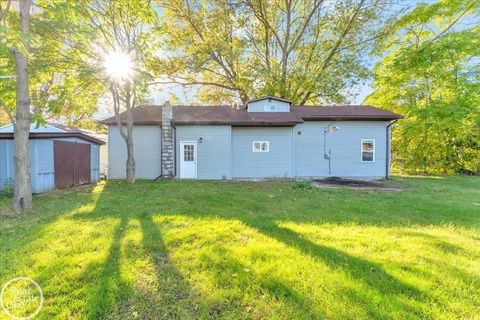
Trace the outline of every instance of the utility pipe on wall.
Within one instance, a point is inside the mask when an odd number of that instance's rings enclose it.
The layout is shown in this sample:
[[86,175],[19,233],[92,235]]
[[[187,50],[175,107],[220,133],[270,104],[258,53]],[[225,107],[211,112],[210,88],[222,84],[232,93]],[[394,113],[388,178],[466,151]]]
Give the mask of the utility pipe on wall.
[[329,127],[336,121],[333,121],[327,125],[328,126],[324,128],[324,159],[327,159],[328,161],[328,172],[330,176],[331,174],[331,149],[328,150],[328,152],[327,154],[326,147],[326,141],[327,133],[330,132],[334,132],[340,130],[340,128],[335,126],[331,128]]
[[386,168],[385,175],[386,179],[389,179],[390,159],[390,130],[389,130],[391,126],[395,124],[398,120],[395,120],[387,125],[386,128]]

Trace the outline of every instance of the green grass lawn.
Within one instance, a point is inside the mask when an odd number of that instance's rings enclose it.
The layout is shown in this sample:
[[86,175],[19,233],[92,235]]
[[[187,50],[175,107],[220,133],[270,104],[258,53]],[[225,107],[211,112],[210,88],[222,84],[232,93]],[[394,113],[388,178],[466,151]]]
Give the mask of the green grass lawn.
[[273,182],[139,181],[132,186],[122,181],[103,182],[92,188],[83,187],[34,197],[35,211],[15,218],[8,217],[9,199],[0,199],[0,281],[2,285],[15,276],[25,276],[35,279],[43,289],[46,301],[38,319],[208,319],[212,318],[245,319],[480,319],[480,179],[475,177],[447,178],[394,178],[393,183],[403,186],[403,191],[363,190],[340,188],[311,190],[296,182]]

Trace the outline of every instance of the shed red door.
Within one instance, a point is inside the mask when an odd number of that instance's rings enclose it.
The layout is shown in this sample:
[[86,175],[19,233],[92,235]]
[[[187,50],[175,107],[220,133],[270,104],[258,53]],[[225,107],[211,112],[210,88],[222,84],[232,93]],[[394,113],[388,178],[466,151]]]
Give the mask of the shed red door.
[[55,179],[55,184],[56,188],[62,188],[77,185],[86,184],[91,182],[90,144],[68,142],[64,141],[54,141],[54,157]]

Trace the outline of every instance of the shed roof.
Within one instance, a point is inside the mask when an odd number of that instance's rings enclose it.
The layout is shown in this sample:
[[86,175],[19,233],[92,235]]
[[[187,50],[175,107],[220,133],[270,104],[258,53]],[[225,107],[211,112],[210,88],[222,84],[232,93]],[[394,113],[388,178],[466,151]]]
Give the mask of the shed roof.
[[[67,138],[77,138],[99,145],[104,145],[107,139],[106,135],[103,135],[90,130],[86,130],[74,127],[70,127],[55,123],[48,123],[44,125],[37,126],[34,124],[31,125],[29,137],[31,139],[44,139]],[[13,124],[9,124],[0,128],[0,139],[13,139],[14,135]]]
[[[385,110],[366,105],[360,105],[356,106],[348,105],[342,106],[292,106],[290,112],[249,112],[243,108],[238,109],[227,106],[173,106],[173,114],[172,123],[176,125],[221,125],[244,126],[294,126],[305,121],[324,120],[336,121],[341,120],[350,120],[357,121],[362,120],[385,121],[402,118],[401,115]],[[162,106],[154,105],[138,106],[133,111],[133,120],[135,125],[157,125],[162,123]],[[116,125],[116,120],[114,116],[100,122],[107,125]],[[123,124],[126,122],[126,114],[125,112],[119,115]]]

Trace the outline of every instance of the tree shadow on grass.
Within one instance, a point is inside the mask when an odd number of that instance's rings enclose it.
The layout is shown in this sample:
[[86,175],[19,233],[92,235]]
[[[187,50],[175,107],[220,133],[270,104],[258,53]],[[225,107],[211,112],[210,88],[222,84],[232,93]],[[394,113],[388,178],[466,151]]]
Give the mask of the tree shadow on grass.
[[[53,224],[62,216],[69,213],[82,206],[94,202],[91,191],[93,188],[82,187],[78,190],[72,190],[71,193],[75,192],[75,201],[64,201],[68,196],[64,194],[66,191],[54,191],[50,196],[42,195],[36,195],[33,197],[35,206],[33,211],[25,213],[15,214],[15,216],[10,218],[0,217],[0,241],[1,245],[0,264],[0,281],[4,272],[10,274],[21,268],[22,263],[26,262],[22,259],[18,259],[19,252],[30,253],[32,244],[45,236],[49,226]],[[39,243],[39,247],[47,245],[43,243]],[[60,206],[55,200],[62,203]],[[10,205],[10,200],[7,204]]]
[[[90,265],[80,278],[80,283],[87,281],[98,283],[88,285],[97,288],[86,300],[87,319],[129,319],[137,316],[143,319],[157,319],[161,318],[174,319],[195,318],[197,313],[205,308],[205,303],[198,298],[182,275],[171,260],[158,226],[155,224],[151,215],[137,214],[134,210],[130,211],[123,201],[117,202],[113,205],[115,194],[106,188],[97,201],[94,210],[87,212],[76,213],[71,218],[81,223],[104,220],[108,221],[112,218],[119,218],[120,222],[113,233],[110,247],[106,258],[102,264],[95,263]],[[139,221],[143,249],[133,253],[136,259],[148,259],[155,271],[156,283],[141,284],[148,286],[147,290],[138,290],[136,284],[123,279],[121,275],[122,261],[121,256],[128,253],[123,252],[122,241],[125,237],[131,221]]]
[[[107,317],[118,300],[126,297],[132,292],[132,288],[124,281],[122,279],[120,271],[121,242],[125,235],[128,224],[128,218],[123,215],[114,233],[108,255],[104,263],[102,264],[99,282],[96,291],[87,299],[87,319],[103,319]],[[94,272],[92,265],[86,272],[87,275]]]
[[[376,292],[383,297],[396,304],[402,304],[401,307],[408,310],[419,317],[426,317],[420,308],[416,308],[413,304],[406,305],[397,299],[400,295],[407,299],[405,300],[414,301],[421,301],[427,298],[427,295],[414,286],[397,279],[385,271],[381,265],[358,257],[353,256],[343,251],[330,247],[312,242],[301,235],[288,228],[281,227],[272,221],[264,221],[260,223],[254,219],[242,219],[244,223],[270,238],[281,242],[290,247],[294,248],[302,253],[311,257],[326,265],[333,270],[341,271],[356,282],[362,284],[368,289]],[[366,296],[361,292],[357,292],[351,289],[346,289],[353,300],[362,301],[363,308],[372,318],[387,316],[380,306],[373,303],[370,297]]]
[[[305,293],[303,293],[279,279],[270,272],[260,272],[250,269],[233,255],[230,249],[222,246],[217,246],[201,257],[202,263],[207,266],[212,271],[210,275],[216,286],[228,291],[232,289],[233,295],[224,301],[220,302],[216,314],[214,309],[210,312],[209,316],[222,316],[221,310],[232,310],[229,315],[233,318],[268,318],[273,317],[278,318],[299,319],[324,319],[325,315],[311,300]],[[276,306],[268,306],[265,310],[251,302],[269,299],[264,304],[272,304]],[[245,301],[244,295],[250,297],[250,301]],[[270,312],[270,314],[265,314],[265,312]]]
[[[340,216],[336,218],[336,211],[326,211],[316,203],[307,202],[301,194],[295,194],[307,204],[302,208],[282,198],[286,194],[279,192],[275,199],[268,202],[269,193],[273,191],[261,184],[254,187],[249,185],[212,183],[217,189],[202,190],[203,183],[187,188],[180,182],[164,182],[153,185],[154,183],[140,182],[135,187],[127,184],[107,182],[104,190],[100,196],[93,211],[73,214],[72,218],[80,222],[116,218],[120,218],[119,226],[114,231],[110,248],[104,263],[90,266],[86,272],[85,277],[97,281],[96,277],[89,277],[88,273],[101,274],[97,290],[86,300],[89,319],[109,317],[117,304],[136,295],[136,291],[120,278],[120,244],[125,234],[125,230],[130,219],[138,219],[143,233],[143,248],[154,264],[159,294],[168,303],[152,306],[153,311],[142,315],[147,318],[153,317],[165,312],[172,317],[195,317],[199,314],[214,316],[221,314],[220,308],[215,307],[215,303],[205,298],[196,298],[187,281],[176,268],[170,258],[159,229],[152,219],[152,214],[166,215],[170,213],[181,214],[190,218],[200,218],[211,217],[239,221],[259,232],[323,263],[333,269],[341,271],[349,277],[382,296],[382,301],[390,300],[402,310],[420,317],[428,316],[415,306],[396,297],[407,297],[407,301],[416,300],[425,305],[426,295],[413,286],[403,282],[390,275],[381,265],[349,254],[340,250],[310,241],[292,230],[278,226],[275,221],[290,221],[296,223],[343,223],[353,220],[370,225],[383,225],[389,212],[381,216],[378,222],[364,214],[346,214],[339,211]],[[308,293],[299,292],[277,279],[260,278],[256,277],[255,282],[281,299],[283,297],[302,308],[308,300]],[[371,318],[388,317],[381,306],[372,302],[364,292],[349,288],[345,288],[352,303],[360,303]],[[83,202],[91,203],[92,199],[87,197]],[[67,203],[65,207],[74,208],[73,204]],[[281,207],[286,204],[291,206],[285,210]],[[341,201],[340,206],[347,208],[346,204]],[[301,211],[308,210],[308,215]],[[330,195],[336,192],[325,192]],[[305,294],[305,301],[301,295]],[[370,202],[364,205],[370,206]]]
[[[193,297],[188,283],[170,260],[167,250],[157,225],[152,220],[151,212],[178,212],[181,208],[183,212],[178,214],[191,218],[204,218],[212,217],[243,222],[245,225],[306,255],[312,257],[332,269],[337,270],[369,290],[375,292],[384,299],[388,299],[391,303],[420,317],[426,317],[417,305],[405,301],[422,301],[428,297],[417,288],[401,281],[387,273],[381,265],[349,254],[340,250],[312,242],[301,235],[289,229],[278,226],[275,222],[276,218],[271,209],[269,215],[255,214],[266,210],[266,204],[256,205],[255,210],[250,210],[248,202],[236,208],[231,208],[227,204],[216,202],[214,198],[209,200],[213,205],[211,214],[204,210],[209,205],[202,200],[197,201],[197,206],[188,205],[185,209],[183,200],[178,201],[165,199],[159,200],[155,194],[145,194],[142,200],[143,214],[130,213],[129,217],[139,220],[143,235],[143,245],[148,255],[155,265],[160,293],[165,301],[151,308],[156,316],[159,310],[174,318],[180,315],[187,317],[198,314],[195,309],[188,306]],[[364,292],[344,287],[353,301],[360,301],[365,312],[372,317],[383,317],[387,316],[379,305],[374,304]],[[293,293],[294,289],[274,279],[269,282],[256,281],[263,287],[273,289],[277,295],[286,297],[295,304],[300,306],[305,305],[303,298],[298,298],[300,293]],[[103,195],[104,199],[97,204],[97,208],[92,213],[75,215],[74,219],[102,219],[110,216],[111,212],[102,209],[102,202],[108,202],[108,198],[115,196],[115,187],[110,190],[106,188]],[[210,308],[207,312],[215,314],[213,305],[208,306],[208,299],[194,300],[197,307],[204,310]],[[287,221],[302,222],[301,216],[292,215],[290,221],[286,216],[278,215]],[[128,210],[125,203],[117,203],[118,210],[122,211]],[[93,309],[103,309],[102,305]],[[179,195],[180,199],[186,195]]]
[[155,319],[159,318],[174,319],[180,319],[195,318],[199,313],[206,308],[206,304],[200,299],[197,293],[193,291],[188,282],[178,270],[172,262],[167,248],[164,242],[158,226],[153,221],[152,216],[146,215],[138,216],[143,236],[143,246],[151,261],[154,265],[157,281],[156,285],[159,296],[155,297],[150,296],[144,297],[144,302],[148,307],[141,311],[141,319]]

